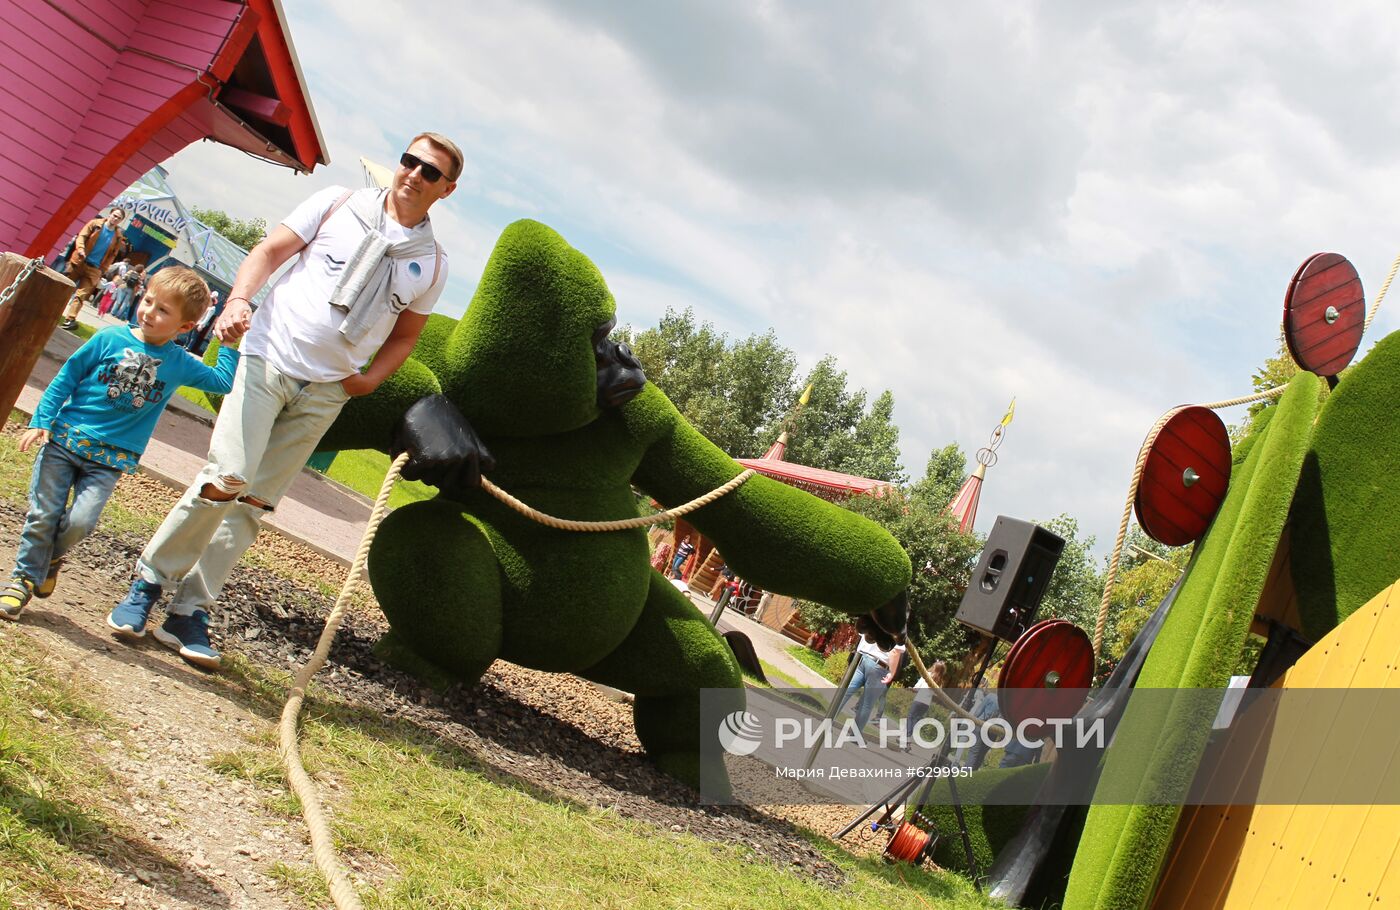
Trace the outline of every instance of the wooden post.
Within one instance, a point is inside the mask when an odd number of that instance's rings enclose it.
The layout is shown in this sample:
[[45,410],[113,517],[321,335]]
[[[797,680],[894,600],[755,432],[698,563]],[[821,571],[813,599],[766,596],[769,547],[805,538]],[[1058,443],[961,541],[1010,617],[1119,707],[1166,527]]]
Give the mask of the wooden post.
[[[0,307],[0,429],[5,425],[15,404],[47,341],[57,325],[64,306],[76,287],[71,280],[45,266],[35,270],[14,290],[6,303]],[[0,253],[0,292],[9,287],[29,262],[27,258],[11,252]]]

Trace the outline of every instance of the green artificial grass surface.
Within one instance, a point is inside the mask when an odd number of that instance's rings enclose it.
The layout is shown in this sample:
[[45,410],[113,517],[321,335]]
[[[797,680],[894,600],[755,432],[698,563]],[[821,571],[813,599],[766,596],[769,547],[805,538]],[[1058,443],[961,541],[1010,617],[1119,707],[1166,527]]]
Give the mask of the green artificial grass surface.
[[1304,634],[1315,642],[1400,576],[1400,335],[1398,331],[1380,341],[1363,360],[1347,371],[1321,411],[1311,448],[1306,457],[1292,514],[1291,567]]
[[[1232,479],[1225,501],[1199,547],[1199,553],[1138,680],[1137,688],[1212,688],[1225,686],[1240,652],[1288,514],[1311,437],[1322,379],[1302,372],[1293,378],[1262,435]],[[1067,909],[1142,907],[1151,896],[1179,814],[1177,805],[1102,804],[1091,807],[1075,861],[1065,901]],[[1105,779],[1121,780],[1137,773],[1124,768],[1145,769],[1147,781],[1191,780],[1209,727],[1190,712],[1172,713],[1163,725],[1160,712],[1135,710],[1131,703],[1105,762]]]
[[[695,783],[699,741],[698,692],[703,688],[733,690],[736,708],[742,705],[741,679],[729,649],[686,600],[650,568],[645,533],[638,529],[591,535],[559,531],[525,517],[480,490],[448,483],[437,498],[398,509],[382,525],[370,555],[369,576],[398,644],[452,678],[472,683],[495,658],[550,672],[573,672],[636,694],[636,732],[653,760],[679,777]],[[373,394],[350,401],[321,443],[324,450],[358,450],[388,445],[391,428],[411,402],[439,390],[462,411],[496,459],[491,480],[542,513],[579,520],[621,519],[639,514],[634,487],[671,506],[712,491],[740,473],[739,466],[693,427],[652,383],[620,407],[600,409],[594,335],[616,318],[614,301],[597,267],[556,233],[538,222],[518,221],[502,232],[463,320],[430,319],[409,361]],[[857,616],[880,606],[910,583],[910,559],[889,532],[866,518],[761,475],[689,516],[729,557],[734,571],[767,590],[807,597]]]

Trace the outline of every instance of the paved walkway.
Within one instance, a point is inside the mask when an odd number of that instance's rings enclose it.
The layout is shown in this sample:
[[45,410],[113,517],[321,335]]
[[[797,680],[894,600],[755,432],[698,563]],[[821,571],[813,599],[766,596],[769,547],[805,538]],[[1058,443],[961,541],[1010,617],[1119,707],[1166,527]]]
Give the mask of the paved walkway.
[[[348,567],[360,543],[373,501],[317,472],[305,468],[279,503],[275,512],[264,520],[267,527]],[[175,489],[183,490],[205,464],[214,415],[177,395],[170,402],[141,461],[141,470]],[[721,631],[736,629],[748,635],[761,659],[806,686],[831,686],[829,682],[785,651],[794,641],[731,610],[726,610],[718,625]],[[49,340],[15,407],[31,415],[43,392],[64,361],[81,345],[81,338],[69,332],[57,329]],[[97,328],[118,323],[114,318],[99,316],[87,305],[79,317],[84,324]],[[707,617],[713,610],[712,600],[690,593],[691,599]]]

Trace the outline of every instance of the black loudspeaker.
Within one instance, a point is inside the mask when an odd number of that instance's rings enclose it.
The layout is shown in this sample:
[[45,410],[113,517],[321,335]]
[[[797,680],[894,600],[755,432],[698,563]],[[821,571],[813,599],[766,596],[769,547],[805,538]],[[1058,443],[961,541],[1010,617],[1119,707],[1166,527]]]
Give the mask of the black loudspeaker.
[[1066,543],[1056,534],[1029,522],[999,516],[990,533],[957,612],[956,619],[968,627],[1013,642],[1033,622],[1040,603]]

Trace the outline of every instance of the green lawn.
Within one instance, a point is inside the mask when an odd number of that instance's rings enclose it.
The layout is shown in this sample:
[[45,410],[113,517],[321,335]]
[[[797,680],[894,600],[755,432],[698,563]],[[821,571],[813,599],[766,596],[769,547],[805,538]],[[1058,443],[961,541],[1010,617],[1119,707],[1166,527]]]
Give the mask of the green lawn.
[[83,736],[116,736],[103,712],[85,698],[80,682],[70,679],[71,671],[33,644],[14,627],[0,629],[0,907],[94,907],[105,904],[106,885],[103,867],[169,870],[169,864],[104,811],[103,792],[110,784],[110,776]]
[[[331,700],[314,690],[303,735],[306,765],[315,778],[337,782],[334,833],[341,850],[375,857],[396,872],[377,889],[361,891],[366,907],[380,910],[453,907],[534,909],[653,907],[834,910],[883,906],[989,908],[1002,906],[980,896],[962,876],[855,858],[815,835],[811,841],[849,876],[848,884],[837,891],[758,858],[747,846],[712,842],[684,833],[676,833],[577,803],[565,795],[546,792],[479,763],[468,754],[416,728]],[[272,809],[294,816],[294,801],[285,792],[271,732],[251,744],[217,757],[214,769],[256,783]],[[272,871],[310,907],[324,906],[328,895],[317,873],[308,864],[282,863]],[[233,675],[246,692],[267,691],[270,707],[280,704],[280,679],[242,662]]]

